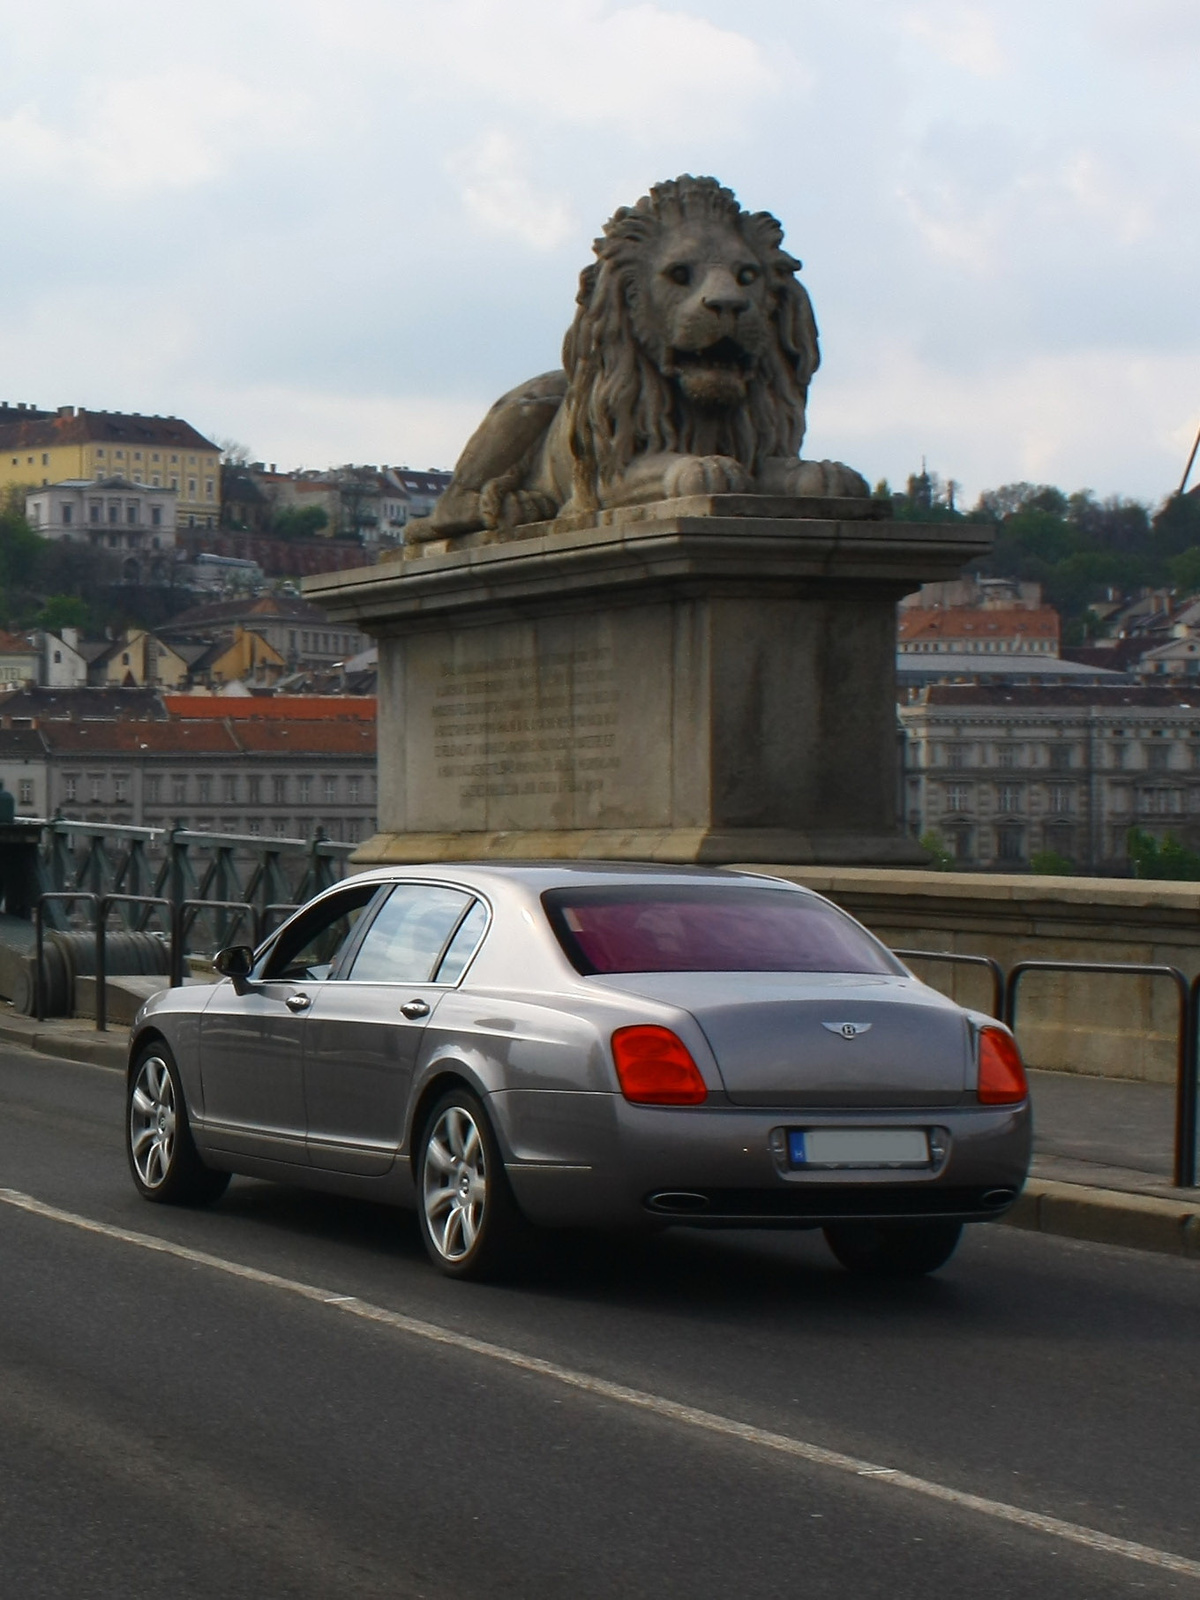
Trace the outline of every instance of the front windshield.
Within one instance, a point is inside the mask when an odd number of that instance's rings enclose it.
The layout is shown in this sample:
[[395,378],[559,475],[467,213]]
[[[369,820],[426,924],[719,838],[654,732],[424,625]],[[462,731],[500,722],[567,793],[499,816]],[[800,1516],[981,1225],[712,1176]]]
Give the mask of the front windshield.
[[668,887],[649,884],[547,891],[542,898],[549,920],[570,962],[584,976],[636,972],[827,972],[901,974],[904,969],[856,923],[825,901],[800,892],[766,886],[705,885]]

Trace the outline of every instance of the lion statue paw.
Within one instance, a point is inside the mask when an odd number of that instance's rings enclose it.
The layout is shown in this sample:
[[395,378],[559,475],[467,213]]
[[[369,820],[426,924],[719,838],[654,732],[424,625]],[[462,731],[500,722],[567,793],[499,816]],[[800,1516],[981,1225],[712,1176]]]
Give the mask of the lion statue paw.
[[739,462],[728,456],[685,456],[667,468],[664,478],[664,490],[667,498],[679,498],[696,495],[746,492],[752,481],[749,474]]
[[828,460],[817,461],[801,460],[790,465],[783,493],[799,496],[868,498],[871,492],[866,480],[853,469],[840,462]]

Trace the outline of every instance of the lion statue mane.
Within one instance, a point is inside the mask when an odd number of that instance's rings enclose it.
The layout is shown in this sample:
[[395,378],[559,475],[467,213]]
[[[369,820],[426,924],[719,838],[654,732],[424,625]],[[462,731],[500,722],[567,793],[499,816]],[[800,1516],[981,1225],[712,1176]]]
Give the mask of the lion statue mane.
[[501,396],[465,447],[448,488],[429,518],[410,523],[409,540],[415,542],[700,493],[866,496],[870,489],[857,473],[837,462],[801,461],[808,385],[820,362],[816,323],[808,295],[795,276],[801,264],[783,249],[781,224],[767,212],[749,213],[713,178],[685,176],[654,186],[635,206],[618,209],[594,245],[597,260],[581,272],[575,319],[563,342],[563,370],[544,374]]

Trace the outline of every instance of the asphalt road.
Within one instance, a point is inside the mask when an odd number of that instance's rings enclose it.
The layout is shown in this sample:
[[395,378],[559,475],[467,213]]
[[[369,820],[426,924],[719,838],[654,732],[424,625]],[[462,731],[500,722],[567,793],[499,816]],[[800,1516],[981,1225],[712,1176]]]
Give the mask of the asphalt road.
[[[916,1285],[870,1286],[839,1271],[817,1235],[671,1232],[635,1247],[568,1239],[516,1284],[494,1288],[445,1282],[424,1261],[413,1220],[401,1214],[238,1179],[211,1212],[177,1212],[138,1200],[120,1147],[121,1081],[115,1073],[1,1049],[0,1067],[0,1600],[372,1596],[487,1597],[928,1597],[1064,1599],[1200,1593],[1200,1532],[1195,1511],[1200,1265],[992,1227],[974,1229],[947,1270]],[[1008,1506],[1148,1547],[1141,1559],[1011,1520]]]

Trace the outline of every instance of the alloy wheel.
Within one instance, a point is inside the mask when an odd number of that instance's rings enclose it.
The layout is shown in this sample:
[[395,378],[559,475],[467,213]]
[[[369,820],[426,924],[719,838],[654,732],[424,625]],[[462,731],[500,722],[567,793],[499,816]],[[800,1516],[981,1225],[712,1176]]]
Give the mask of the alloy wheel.
[[429,1236],[440,1255],[449,1262],[462,1261],[473,1250],[482,1228],[488,1195],[488,1181],[484,1141],[474,1117],[462,1106],[450,1105],[442,1112],[427,1137],[424,1160],[423,1205]]
[[170,1171],[176,1136],[176,1106],[174,1086],[167,1064],[161,1057],[152,1055],[145,1058],[140,1065],[130,1098],[130,1150],[138,1177],[148,1190],[162,1186]]

